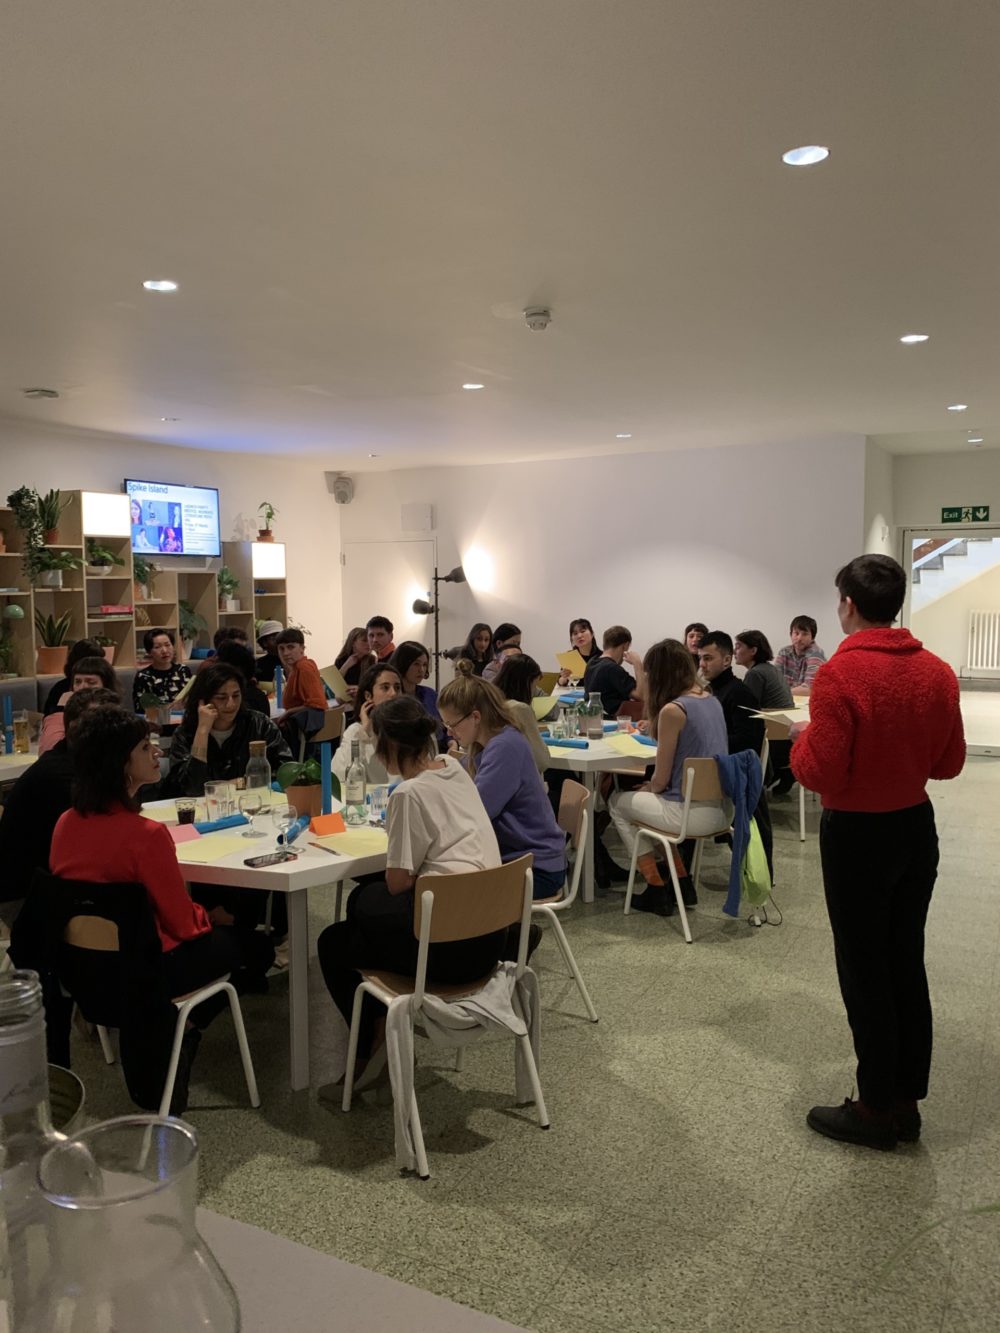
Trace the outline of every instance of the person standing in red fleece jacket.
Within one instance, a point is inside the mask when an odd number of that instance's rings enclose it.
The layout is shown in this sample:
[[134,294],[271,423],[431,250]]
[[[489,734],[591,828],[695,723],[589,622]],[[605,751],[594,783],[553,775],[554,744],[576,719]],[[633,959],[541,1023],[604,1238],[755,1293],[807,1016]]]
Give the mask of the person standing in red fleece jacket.
[[836,574],[840,624],[847,637],[815,677],[810,698],[810,722],[799,734],[791,752],[791,767],[800,784],[820,794],[823,807],[820,844],[825,893],[834,939],[838,976],[857,1055],[858,1100],[831,1107],[814,1106],[806,1118],[810,1128],[828,1137],[884,1150],[919,1139],[921,1123],[917,1102],[927,1096],[932,1046],[932,1012],[924,961],[924,927],[938,868],[938,844],[933,808],[925,790],[928,779],[956,778],[965,764],[965,745],[957,679],[949,666],[928,651],[905,628],[891,628],[905,597],[906,575],[895,559],[867,554],[853,560]]

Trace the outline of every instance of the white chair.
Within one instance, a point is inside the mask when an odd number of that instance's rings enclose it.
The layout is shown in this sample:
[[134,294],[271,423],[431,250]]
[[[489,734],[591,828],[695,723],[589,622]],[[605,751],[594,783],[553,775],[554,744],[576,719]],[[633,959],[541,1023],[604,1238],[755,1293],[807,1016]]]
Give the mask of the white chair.
[[673,855],[674,848],[690,838],[697,842],[691,868],[692,882],[697,890],[703,844],[730,829],[726,822],[708,834],[690,834],[687,828],[692,801],[725,801],[715,760],[710,758],[690,758],[684,764],[684,799],[681,809],[681,822],[677,833],[672,833],[640,823],[634,825],[636,833],[624,906],[624,915],[630,914],[640,847],[643,841],[659,843],[664,853],[686,942],[693,942]]
[[558,821],[561,827],[569,836],[569,846],[574,853],[571,874],[559,893],[548,899],[532,901],[532,915],[543,917],[552,928],[560,950],[578,988],[591,1022],[598,1022],[598,1016],[557,914],[569,908],[577,897],[589,824],[587,805],[588,793],[584,785],[568,779],[562,789]]
[[[419,941],[416,972],[413,978],[378,970],[361,970],[362,979],[355,991],[342,1102],[344,1113],[351,1109],[362,1006],[366,993],[387,1007],[395,1000],[409,996],[409,1020],[413,1030],[419,1032],[425,996],[433,996],[446,1002],[468,998],[484,988],[494,973],[466,985],[437,985],[426,982],[429,945],[473,939],[520,923],[520,938],[515,976],[520,979],[527,969],[527,953],[532,902],[531,855],[493,869],[463,874],[418,877],[414,897],[414,932]],[[550,1124],[529,1035],[512,1035],[525,1062],[541,1128],[548,1128]],[[405,1113],[413,1142],[419,1178],[428,1179],[430,1174],[415,1092]],[[477,1030],[483,1038],[490,1034],[485,1027]]]

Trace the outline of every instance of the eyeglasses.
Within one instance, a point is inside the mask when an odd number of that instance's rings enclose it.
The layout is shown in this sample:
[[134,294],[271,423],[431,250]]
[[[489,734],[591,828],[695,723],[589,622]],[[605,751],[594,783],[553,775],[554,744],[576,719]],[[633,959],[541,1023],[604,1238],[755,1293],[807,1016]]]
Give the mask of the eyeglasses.
[[463,722],[473,715],[471,712],[451,723],[446,723],[445,726],[447,731],[454,733],[455,729]]

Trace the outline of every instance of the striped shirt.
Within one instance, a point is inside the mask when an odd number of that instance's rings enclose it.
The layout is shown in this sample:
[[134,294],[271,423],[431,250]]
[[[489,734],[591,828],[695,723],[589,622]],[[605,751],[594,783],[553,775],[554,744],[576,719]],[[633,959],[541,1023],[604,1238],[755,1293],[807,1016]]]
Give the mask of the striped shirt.
[[820,666],[827,661],[825,652],[814,642],[805,653],[798,655],[793,646],[789,645],[781,649],[776,657],[774,665],[780,671],[791,688],[810,686]]

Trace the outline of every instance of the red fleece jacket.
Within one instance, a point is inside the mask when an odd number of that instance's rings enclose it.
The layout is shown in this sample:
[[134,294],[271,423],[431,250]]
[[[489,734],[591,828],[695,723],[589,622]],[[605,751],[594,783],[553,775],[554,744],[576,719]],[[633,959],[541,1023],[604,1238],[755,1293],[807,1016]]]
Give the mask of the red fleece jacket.
[[809,701],[810,723],[793,745],[790,767],[803,786],[820,794],[824,808],[847,811],[884,812],[907,808],[925,802],[927,779],[951,779],[960,773],[965,763],[965,745],[957,679],[949,666],[927,650],[905,629],[879,628],[860,631],[845,639],[831,659],[816,672]]

